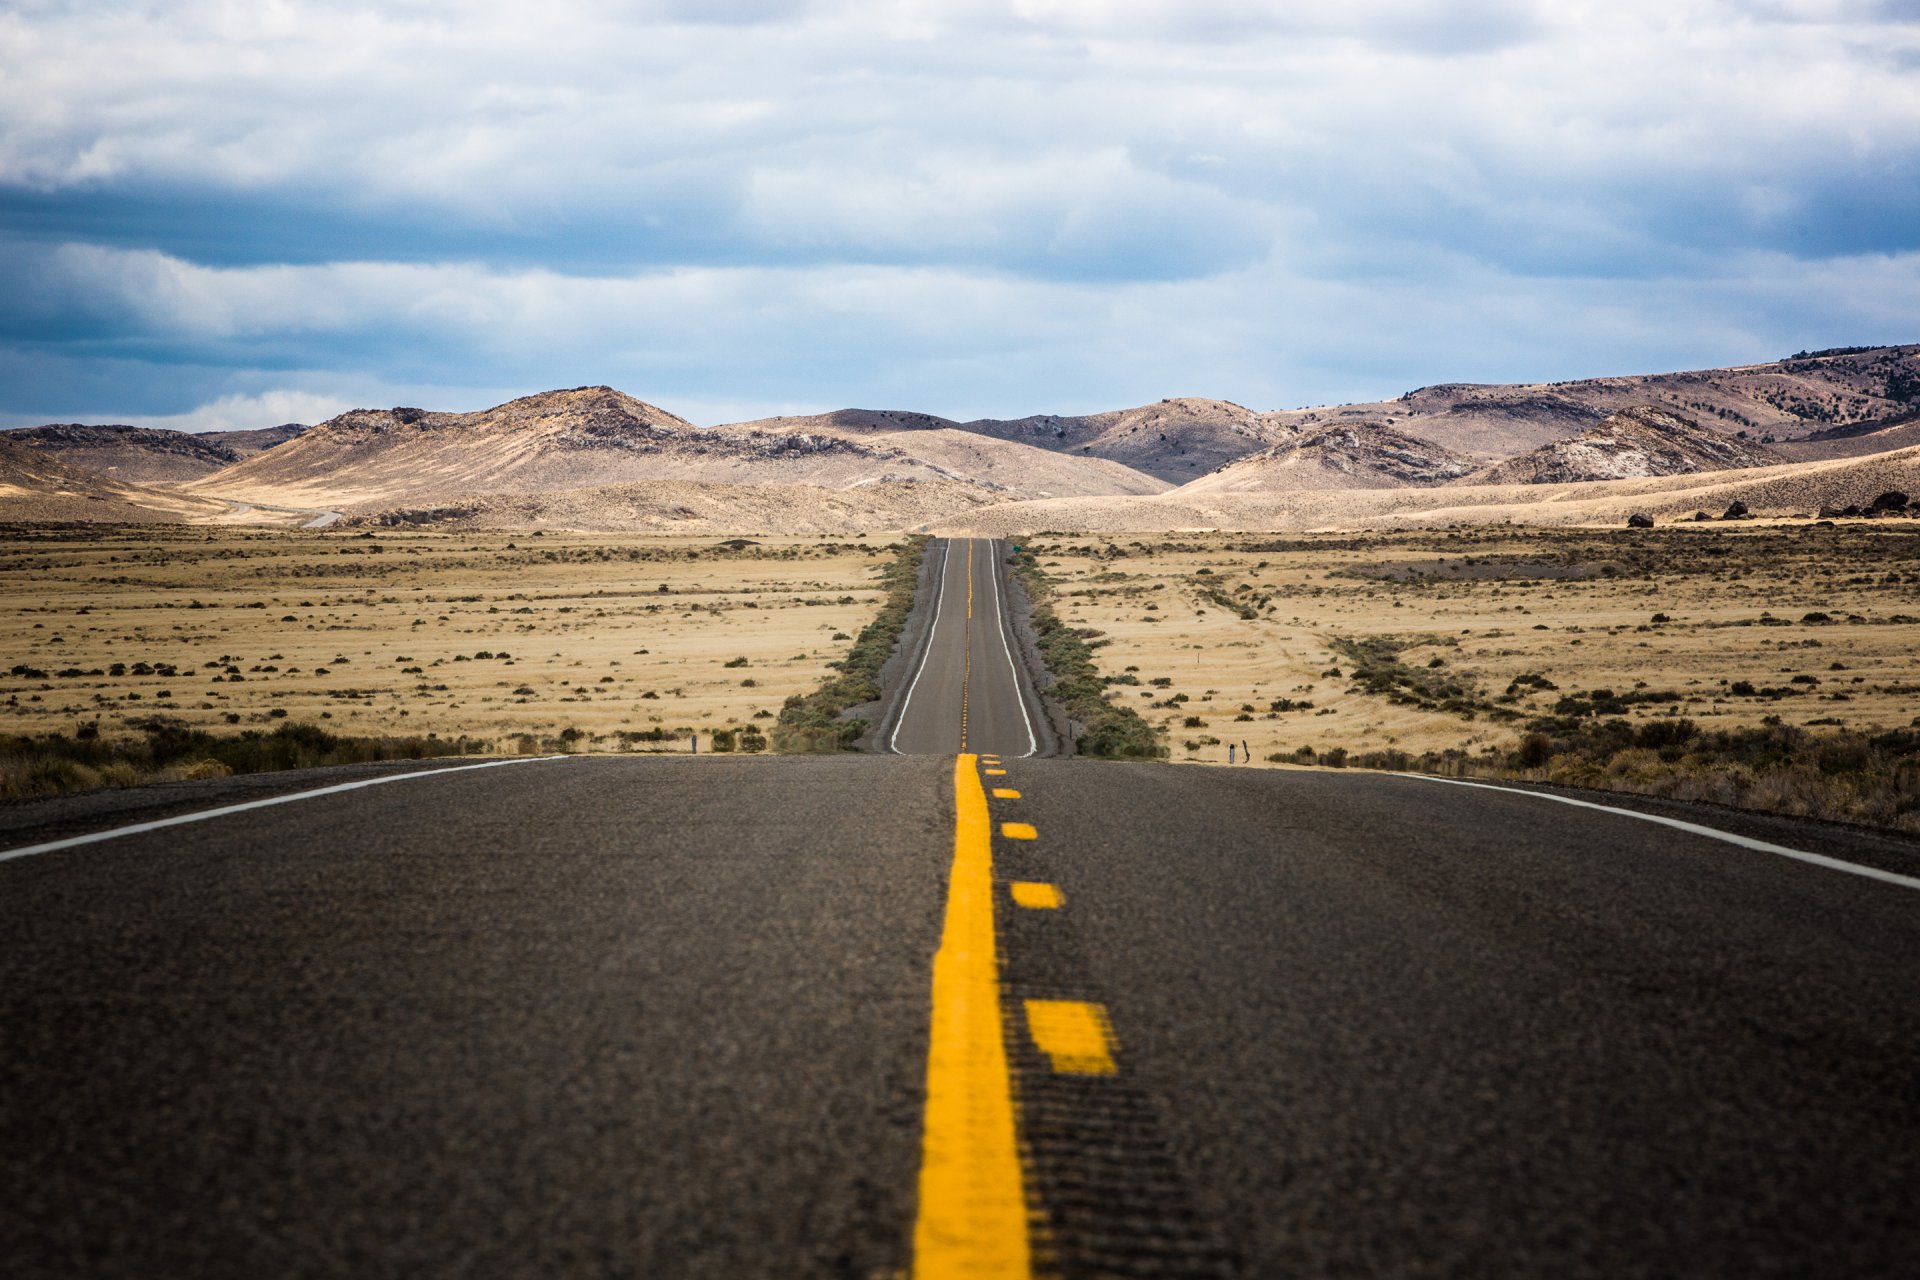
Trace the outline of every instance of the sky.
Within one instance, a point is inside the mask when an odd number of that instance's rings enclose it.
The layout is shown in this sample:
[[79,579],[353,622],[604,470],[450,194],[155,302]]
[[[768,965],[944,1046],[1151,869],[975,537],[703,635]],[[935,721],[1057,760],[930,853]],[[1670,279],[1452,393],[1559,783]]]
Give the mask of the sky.
[[1197,394],[1267,409],[1374,399],[1440,381],[1523,382],[1749,363],[1825,346],[1920,341],[1920,0],[1341,0],[540,0],[0,0],[0,426],[78,420],[217,430],[319,420],[354,406],[474,410],[541,389],[607,383],[703,424],[856,405],[972,417],[1096,411]]

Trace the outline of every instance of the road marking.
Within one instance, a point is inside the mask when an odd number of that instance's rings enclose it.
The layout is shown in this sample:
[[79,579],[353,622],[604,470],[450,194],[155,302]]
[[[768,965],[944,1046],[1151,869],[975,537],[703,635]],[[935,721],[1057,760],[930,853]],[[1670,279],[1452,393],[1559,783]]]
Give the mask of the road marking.
[[960,754],[955,762],[955,846],[941,941],[934,959],[926,1104],[913,1270],[916,1280],[958,1280],[971,1277],[1029,1277],[1032,1273],[1023,1173],[1018,1151],[1010,1072],[1003,1034],[995,935],[989,810],[973,756]]
[[1001,827],[1002,834],[1009,839],[1026,840],[1032,840],[1037,838],[1037,829],[1030,824],[1019,822],[1002,822]]
[[1610,806],[1545,792],[1401,772],[1399,776],[1423,781],[1504,792],[1607,813],[1653,823],[1717,840],[1751,850],[1768,853],[1912,889],[1920,889],[1920,879],[1759,840],[1678,819]]
[[968,539],[966,624],[963,628],[963,675],[959,749],[962,754],[967,752],[967,740],[969,724],[971,666],[971,621],[973,614],[973,539]]
[[1007,771],[1003,768],[985,768],[984,773],[990,776],[1004,776]]
[[1022,793],[1016,789],[1006,788],[995,788],[992,792],[993,798],[1006,799],[1018,799],[1022,798]]
[[1003,588],[996,562],[993,578],[994,589],[993,593],[996,630],[1002,642],[1003,653],[1007,660],[1017,702],[1020,708],[1029,740],[1029,746],[1023,757],[1029,757],[1037,753],[1037,739],[1021,688],[1020,672],[1013,659],[1000,600]]
[[1081,1001],[1028,999],[1024,1002],[1029,1032],[1038,1048],[1048,1056],[1055,1071],[1062,1074],[1109,1075],[1118,1073],[1114,1058],[1114,1040],[1104,1005]]
[[1049,883],[1017,881],[1010,883],[1009,888],[1014,902],[1023,908],[1045,910],[1059,909],[1063,902],[1063,896],[1057,886]]
[[396,774],[344,783],[114,828],[0,852],[0,862],[212,819],[312,798],[370,787],[480,769],[495,768],[572,758],[557,756],[513,759]]
[[906,719],[911,701],[932,650],[944,601],[947,569],[950,558],[951,540],[947,540],[943,549],[940,582],[936,592],[936,611],[929,629],[921,661],[908,688],[894,729],[888,738],[888,747],[896,754],[900,754],[896,744],[898,734]]

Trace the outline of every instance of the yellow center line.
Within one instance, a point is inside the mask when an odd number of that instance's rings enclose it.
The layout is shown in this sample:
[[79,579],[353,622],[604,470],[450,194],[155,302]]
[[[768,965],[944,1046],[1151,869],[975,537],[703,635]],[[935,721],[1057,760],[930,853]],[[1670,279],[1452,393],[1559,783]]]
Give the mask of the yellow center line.
[[974,755],[960,754],[955,765],[955,845],[941,942],[933,963],[932,1011],[918,1212],[915,1229],[913,1275],[918,1280],[1032,1276],[1028,1215],[1016,1134],[1011,1079],[1003,1031],[994,922],[990,813]]

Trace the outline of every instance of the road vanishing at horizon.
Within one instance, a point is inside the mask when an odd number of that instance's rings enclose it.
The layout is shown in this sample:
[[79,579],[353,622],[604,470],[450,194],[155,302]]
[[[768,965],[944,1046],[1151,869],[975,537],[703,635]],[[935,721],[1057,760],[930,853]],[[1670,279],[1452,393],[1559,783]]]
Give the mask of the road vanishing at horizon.
[[596,756],[258,775],[0,807],[0,1271],[10,1277],[517,1276],[743,1277],[1901,1275],[1920,1257],[1920,858],[1910,840],[1700,807],[1329,770],[1238,770],[1062,759],[1013,625],[1003,543],[934,542],[871,755],[711,759]]

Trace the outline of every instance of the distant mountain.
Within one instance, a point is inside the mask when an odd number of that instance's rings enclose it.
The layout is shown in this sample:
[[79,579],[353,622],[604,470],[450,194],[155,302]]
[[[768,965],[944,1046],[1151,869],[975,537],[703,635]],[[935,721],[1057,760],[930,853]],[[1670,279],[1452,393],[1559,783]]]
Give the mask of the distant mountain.
[[23,431],[0,432],[0,518],[12,521],[155,523],[210,519],[230,511],[230,504],[214,499],[188,496],[168,488],[153,487],[69,462],[45,442],[45,437],[35,437]]
[[1457,479],[1473,471],[1473,464],[1448,450],[1379,422],[1357,421],[1301,433],[1300,437],[1236,460],[1178,489],[1181,494],[1247,493],[1433,486]]
[[1620,411],[1575,436],[1549,444],[1464,478],[1466,484],[1539,484],[1654,477],[1775,465],[1787,460],[1769,448],[1706,429],[1690,419],[1665,410],[1642,406]]
[[1274,430],[1266,416],[1227,401],[1193,398],[1172,398],[1138,408],[1076,416],[1040,415],[1014,420],[978,420],[961,424],[961,429],[1065,453],[1110,460],[1176,486],[1281,441],[1286,433]]
[[[1266,419],[1304,429],[1347,419],[1384,420],[1408,433],[1489,464],[1576,434],[1621,410],[1644,405],[1683,415],[1716,432],[1766,444],[1784,444],[1830,433],[1836,427],[1872,430],[1867,424],[1897,421],[1920,408],[1920,345],[1810,352],[1763,364],[1686,372],[1599,378],[1557,383],[1505,385],[1447,384],[1419,388],[1390,401],[1275,412]],[[1827,456],[1843,450],[1809,450],[1805,456]]]
[[982,419],[963,422],[915,412],[845,409],[818,415],[773,418],[739,425],[748,427],[817,431],[853,436],[883,435],[900,448],[915,449],[907,433],[954,432],[990,438],[1088,460],[1103,460],[1168,485],[1179,484],[1278,441],[1285,433],[1272,431],[1262,415],[1228,401],[1177,397],[1137,408],[1084,415],[1037,415],[1014,420]]
[[[604,385],[543,392],[470,414],[408,408],[351,410],[319,425],[197,435],[124,426],[53,425],[1,433],[13,462],[1,512],[63,510],[62,519],[113,509],[178,510],[181,518],[284,520],[320,509],[439,522],[464,509],[472,521],[584,521],[595,527],[653,527],[678,511],[718,528],[729,504],[759,523],[788,502],[794,527],[829,528],[837,511],[853,522],[971,512],[1012,503],[1145,501],[1177,493],[1200,503],[1241,494],[1318,510],[1319,496],[1345,491],[1423,491],[1443,486],[1491,487],[1630,481],[1868,456],[1920,443],[1920,346],[1830,349],[1737,368],[1506,386],[1445,383],[1375,403],[1260,413],[1229,401],[1181,397],[1112,412],[961,421],[908,410],[848,409],[705,428]],[[749,499],[756,486],[782,491]]]
[[242,460],[296,438],[310,428],[305,424],[290,423],[266,428],[196,433],[196,438],[213,445],[231,450]]
[[960,424],[935,416],[899,411],[840,410],[827,414],[766,419],[730,426],[725,431],[781,432],[828,435],[914,459],[1018,498],[1062,497],[1154,493],[1170,487],[1166,481],[1113,460],[1088,453],[1066,452],[974,430],[974,424]]

